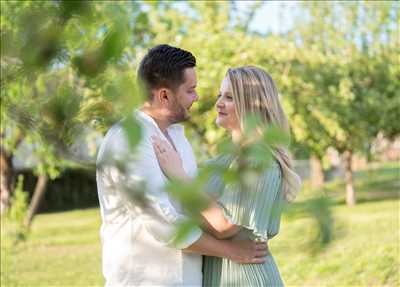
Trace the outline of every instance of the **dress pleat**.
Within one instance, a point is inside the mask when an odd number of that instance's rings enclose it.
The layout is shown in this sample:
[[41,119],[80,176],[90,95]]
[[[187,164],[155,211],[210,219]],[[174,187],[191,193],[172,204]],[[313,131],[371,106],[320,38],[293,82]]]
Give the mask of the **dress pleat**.
[[[207,188],[208,192],[218,196],[218,202],[222,208],[227,219],[234,224],[243,227],[241,232],[237,235],[237,240],[246,239],[253,239],[269,240],[279,232],[281,214],[284,202],[282,191],[282,183],[281,170],[278,163],[274,162],[271,167],[265,170],[248,190],[240,190],[237,186],[229,185],[225,186],[220,175],[214,175],[210,180]],[[239,264],[224,258],[210,257],[206,256],[204,259],[203,273],[203,287],[209,287],[227,286],[232,287],[236,286],[240,287],[247,286],[255,287],[260,286],[284,286],[277,266],[272,255],[268,255],[264,264]],[[232,163],[232,159],[224,157],[220,157],[208,162],[211,164],[220,164],[228,166]]]

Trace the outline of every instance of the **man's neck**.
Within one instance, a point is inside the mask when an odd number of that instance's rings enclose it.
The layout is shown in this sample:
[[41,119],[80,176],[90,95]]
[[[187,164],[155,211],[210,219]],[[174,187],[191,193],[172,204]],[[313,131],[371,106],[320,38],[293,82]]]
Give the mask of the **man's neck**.
[[141,108],[141,111],[145,113],[153,119],[156,123],[161,131],[165,134],[167,134],[167,129],[171,124],[165,117],[162,113],[162,112],[147,105],[146,105]]
[[141,109],[141,111],[145,113],[149,116],[153,118],[153,119],[156,123],[167,139],[171,144],[174,149],[176,150],[175,144],[174,143],[168,133],[167,130],[168,127],[171,123],[165,119],[165,116],[163,117],[162,113],[161,113],[157,110],[145,105]]

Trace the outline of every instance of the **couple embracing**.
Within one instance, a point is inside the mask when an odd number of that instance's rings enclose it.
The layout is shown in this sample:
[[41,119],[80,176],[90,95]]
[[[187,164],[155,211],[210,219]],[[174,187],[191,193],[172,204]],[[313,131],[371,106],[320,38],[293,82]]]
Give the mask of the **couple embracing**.
[[[142,138],[133,155],[129,149],[127,137],[120,122],[107,132],[98,154],[97,184],[102,220],[101,230],[103,271],[107,286],[284,286],[279,271],[266,243],[279,232],[280,212],[284,202],[294,198],[300,186],[300,180],[293,170],[288,151],[283,147],[273,148],[274,162],[254,182],[252,192],[243,196],[242,191],[225,186],[222,178],[215,176],[209,180],[211,189],[221,190],[218,196],[201,214],[205,224],[192,229],[178,243],[174,240],[178,223],[188,217],[182,209],[164,189],[169,178],[175,177],[190,181],[196,176],[197,166],[191,145],[185,136],[183,126],[179,123],[189,119],[191,105],[198,100],[196,70],[196,59],[190,52],[167,45],[159,45],[149,50],[141,62],[138,72],[138,78],[147,95],[147,99],[141,108],[132,112],[142,128]],[[265,126],[273,124],[289,133],[288,122],[281,105],[275,85],[271,77],[262,69],[250,66],[229,69],[222,81],[215,107],[218,113],[216,124],[230,132],[233,143],[238,143],[242,140],[245,117],[252,114],[259,116]],[[129,188],[123,188],[121,181],[138,186],[138,182],[144,182],[146,187],[145,198],[151,209],[146,208],[129,195]],[[121,173],[112,163],[109,158],[126,161],[125,173]],[[227,157],[219,157],[209,160],[228,166],[235,160]]]

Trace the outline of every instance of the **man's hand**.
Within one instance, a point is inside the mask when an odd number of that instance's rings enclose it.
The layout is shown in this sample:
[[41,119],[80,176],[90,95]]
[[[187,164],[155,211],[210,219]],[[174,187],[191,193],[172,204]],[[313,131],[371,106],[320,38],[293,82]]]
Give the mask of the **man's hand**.
[[231,241],[226,247],[226,255],[225,257],[237,263],[246,264],[261,264],[265,262],[265,257],[269,254],[268,247],[266,242],[259,242],[248,240],[238,240],[236,241]]

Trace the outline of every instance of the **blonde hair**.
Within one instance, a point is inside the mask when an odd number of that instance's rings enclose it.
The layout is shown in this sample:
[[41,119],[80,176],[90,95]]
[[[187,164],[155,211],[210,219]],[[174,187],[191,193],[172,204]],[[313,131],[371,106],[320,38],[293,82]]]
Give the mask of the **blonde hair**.
[[[280,102],[277,89],[270,75],[260,68],[252,66],[241,67],[228,69],[227,76],[231,86],[237,115],[241,122],[241,128],[244,129],[244,121],[246,117],[252,114],[258,116],[263,123],[275,125],[289,135],[290,131],[288,121]],[[301,185],[300,177],[294,172],[291,158],[287,146],[271,146],[273,155],[278,162],[282,171],[283,181],[283,188],[284,196],[287,201],[293,201],[297,195]]]

